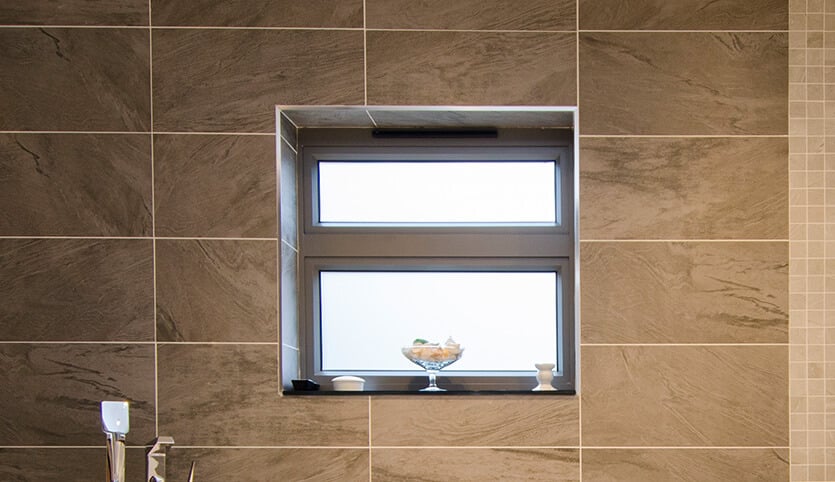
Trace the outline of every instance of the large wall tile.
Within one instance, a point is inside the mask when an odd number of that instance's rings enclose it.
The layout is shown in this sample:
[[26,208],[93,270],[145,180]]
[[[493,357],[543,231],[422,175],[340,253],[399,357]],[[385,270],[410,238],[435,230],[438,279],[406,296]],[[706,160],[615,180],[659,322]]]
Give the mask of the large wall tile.
[[610,450],[600,449],[584,449],[582,465],[584,482],[602,482],[607,481],[630,482],[668,482],[675,481],[698,482],[724,482],[785,481],[789,480],[789,455],[787,449],[725,449],[717,450],[695,449],[675,449],[649,450],[627,449]]
[[788,147],[786,138],[582,138],[580,144],[580,161],[581,239],[784,239],[788,237]]
[[130,431],[127,443],[133,445],[144,445],[155,436],[154,415],[154,347],[149,345],[89,344],[0,344],[0,386],[5,387],[0,394],[0,445],[7,446],[33,445],[105,445],[101,428],[100,400],[128,400],[130,404]]
[[280,446],[365,446],[368,442],[368,399],[364,397],[281,397],[279,393],[277,367],[277,345],[175,345],[161,344],[158,349],[160,379],[159,384],[159,433],[170,435],[181,445]]
[[788,242],[752,243],[581,243],[581,267],[583,282],[581,291],[582,339],[586,343],[788,343]]
[[158,341],[277,342],[277,241],[185,240],[157,240],[156,245],[156,272]]
[[[103,447],[87,448],[0,448],[0,480],[19,482],[89,482],[93,480],[103,480],[107,472],[105,453]],[[127,482],[145,482],[145,447],[127,447],[126,452],[125,477]],[[102,445],[105,434],[101,434]],[[130,432],[127,437],[132,438]]]
[[1,239],[0,247],[0,340],[43,341],[153,341],[153,263],[151,240]]
[[372,445],[377,446],[576,446],[579,440],[579,420],[577,399],[573,397],[504,397],[460,397],[452,398],[400,397],[372,398],[371,414],[372,420]]
[[275,137],[270,136],[181,135],[156,135],[154,143],[156,234],[160,236],[199,237],[277,237]]
[[367,82],[369,104],[445,104],[454,105],[479,104],[576,105],[576,53],[575,34],[557,33],[417,32],[369,31],[367,35]]
[[146,30],[136,29],[2,28],[0,32],[0,91],[7,94],[0,96],[0,130],[130,131],[146,131],[150,126],[149,34]]
[[153,0],[153,25],[158,26],[225,26],[248,27],[280,27],[363,28],[363,0],[343,0],[336,2],[328,0],[307,0],[303,2],[292,0],[227,0],[220,2],[213,0],[192,0],[185,2],[178,0]]
[[673,33],[584,33],[580,35],[580,124],[582,134],[631,134],[704,135],[787,134],[788,53],[786,33],[708,33],[678,32]]
[[[372,449],[372,477],[374,481],[431,481],[450,480],[461,481],[512,480],[539,481],[580,481],[579,451],[566,449],[472,449],[444,448],[442,449]],[[435,427],[430,425],[424,429],[431,432]]]
[[460,0],[453,2],[441,0],[431,0],[418,2],[407,0],[366,0],[368,28],[406,29],[523,30],[576,30],[576,6],[574,0]]
[[788,26],[788,2],[783,0],[712,1],[708,0],[678,0],[673,2],[665,0],[579,0],[579,27],[584,30],[621,30],[636,29],[659,30],[786,30]]
[[233,448],[215,449],[185,449],[174,446],[169,452],[166,468],[168,477],[173,480],[184,480],[190,468],[192,460],[196,461],[195,472],[195,480],[202,482],[228,482],[299,481],[306,480],[342,482],[369,482],[369,449],[273,448],[237,449]]
[[149,4],[148,0],[98,0],[94,2],[87,0],[61,0],[59,5],[53,0],[29,0],[25,1],[9,1],[0,3],[0,25],[42,25],[46,24],[61,25],[88,25],[131,26],[148,25],[149,17],[148,12]]
[[583,445],[588,446],[788,446],[788,351],[786,346],[621,346],[585,346],[582,351],[582,376],[583,384],[582,415]]
[[150,141],[146,135],[85,135],[2,134],[0,141],[0,235],[12,235],[147,236],[151,234],[151,178]]
[[156,131],[257,132],[275,132],[275,104],[361,104],[363,100],[363,33],[355,31],[290,30],[154,30],[154,106]]

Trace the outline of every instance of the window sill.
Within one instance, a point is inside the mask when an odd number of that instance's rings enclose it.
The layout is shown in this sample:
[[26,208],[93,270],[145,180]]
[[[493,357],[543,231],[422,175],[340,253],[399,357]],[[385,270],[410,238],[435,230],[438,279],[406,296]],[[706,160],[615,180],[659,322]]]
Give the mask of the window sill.
[[452,390],[427,392],[417,391],[383,390],[349,391],[319,390],[310,391],[294,390],[285,390],[282,395],[291,396],[338,396],[403,395],[438,396],[457,396],[488,395],[492,396],[497,395],[520,395],[543,396],[572,396],[576,395],[576,390],[570,390],[536,391],[526,390]]

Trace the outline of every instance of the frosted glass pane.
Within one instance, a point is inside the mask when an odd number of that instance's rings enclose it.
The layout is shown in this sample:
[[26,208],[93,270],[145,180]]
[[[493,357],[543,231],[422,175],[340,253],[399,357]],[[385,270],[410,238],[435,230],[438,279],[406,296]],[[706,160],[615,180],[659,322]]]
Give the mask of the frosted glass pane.
[[555,362],[557,351],[557,272],[364,272],[322,271],[320,275],[320,296],[323,369],[355,371],[368,370],[420,370],[401,354],[400,348],[418,337],[442,343],[451,335],[465,350],[462,358],[446,370],[533,370],[536,362]]
[[320,161],[319,166],[319,221],[325,223],[552,223],[556,220],[555,161],[477,162],[364,162]]

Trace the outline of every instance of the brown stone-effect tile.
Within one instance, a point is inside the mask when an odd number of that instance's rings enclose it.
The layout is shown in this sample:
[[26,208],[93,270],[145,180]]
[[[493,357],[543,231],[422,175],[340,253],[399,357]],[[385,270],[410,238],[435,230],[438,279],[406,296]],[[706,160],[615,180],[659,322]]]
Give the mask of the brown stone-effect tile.
[[752,0],[741,2],[732,2],[704,0],[680,0],[673,2],[662,0],[642,0],[638,1],[616,0],[579,0],[579,28],[585,30],[629,30],[634,29],[659,30],[788,30],[788,2],[784,0]]
[[581,243],[581,268],[583,283],[581,287],[582,341],[587,343],[788,343],[788,242],[727,243],[721,242],[691,243],[659,243],[653,242],[627,243],[602,243]]
[[373,446],[576,446],[579,442],[579,407],[576,397],[525,397],[503,396],[501,397],[454,398],[398,397],[372,398],[371,410],[372,424],[371,442]]
[[151,240],[1,239],[0,244],[0,318],[0,340],[35,341],[153,341],[153,253]]
[[309,0],[302,2],[291,0],[227,0],[221,3],[214,0],[191,0],[187,2],[176,0],[153,0],[153,26],[222,26],[245,27],[302,27],[325,28],[363,28],[363,0],[344,0],[336,2],[327,0]]
[[786,138],[582,138],[580,142],[580,213],[581,239],[784,239],[788,237],[788,147]]
[[0,140],[0,235],[33,236],[148,236],[151,232],[151,178],[150,141],[146,135],[26,134],[1,134]]
[[373,448],[372,453],[372,480],[377,481],[389,481],[406,482],[450,480],[465,481],[508,480],[543,481],[580,481],[579,451],[568,449],[509,449],[501,448],[483,449],[461,448],[425,449],[410,448],[406,449],[387,449]]
[[[104,444],[104,435],[101,434],[102,447],[88,448],[0,448],[0,480],[20,482],[88,482],[92,480],[103,480],[107,471]],[[128,447],[126,451],[125,476],[127,482],[145,482],[145,447]],[[130,440],[133,431],[126,436]]]
[[473,30],[565,30],[572,31],[576,29],[576,6],[574,0],[461,0],[450,2],[439,0],[430,0],[417,2],[406,0],[366,0],[368,28],[403,29],[450,29]]
[[363,104],[363,33],[357,31],[293,30],[161,30],[154,30],[154,118],[156,131],[253,132],[275,132],[275,105],[316,104]]
[[159,432],[170,435],[181,445],[231,446],[368,446],[368,399],[364,397],[280,397],[278,388],[277,345],[179,345],[163,344],[158,347],[159,381]]
[[155,135],[154,140],[156,235],[161,236],[190,237],[277,237],[276,194],[276,161],[275,138],[270,136],[183,135]]
[[191,466],[191,462],[195,461],[195,480],[202,482],[228,482],[296,481],[307,480],[340,482],[369,481],[369,449],[352,449],[303,448],[189,449],[179,448],[175,445],[168,452],[166,467],[168,478],[175,480],[184,480]]
[[756,447],[788,445],[788,351],[786,346],[585,346],[582,351],[582,438],[584,446],[713,446]]
[[157,331],[158,341],[277,342],[277,241],[187,240],[157,240],[156,245]]
[[788,51],[786,33],[715,33],[678,32],[670,33],[580,33],[580,122],[582,134],[701,135],[735,135],[762,134],[785,135],[787,131]]
[[576,55],[575,34],[559,33],[416,32],[371,31],[367,35],[367,73],[368,103],[381,105],[420,104],[477,105],[576,105]]
[[597,449],[584,449],[582,466],[584,482],[602,482],[607,481],[630,482],[680,481],[695,482],[717,482],[736,481],[740,482],[769,481],[789,481],[789,456],[788,449],[669,449],[659,450],[619,449],[615,450]]
[[83,131],[147,131],[150,126],[150,101],[149,46],[148,31],[140,29],[3,28],[0,32],[0,90],[7,94],[0,97],[0,130]]
[[44,25],[48,24],[61,25],[147,26],[149,21],[148,8],[149,2],[145,0],[98,0],[94,2],[87,0],[61,0],[60,5],[51,0],[28,0],[24,2],[11,1],[0,4],[0,25]]
[[128,400],[130,404],[130,432],[126,442],[131,445],[144,445],[155,436],[154,417],[154,349],[152,345],[93,344],[0,344],[0,385],[6,388],[0,394],[0,445],[9,446],[34,445],[91,445],[104,446],[104,437],[101,431],[100,400]]

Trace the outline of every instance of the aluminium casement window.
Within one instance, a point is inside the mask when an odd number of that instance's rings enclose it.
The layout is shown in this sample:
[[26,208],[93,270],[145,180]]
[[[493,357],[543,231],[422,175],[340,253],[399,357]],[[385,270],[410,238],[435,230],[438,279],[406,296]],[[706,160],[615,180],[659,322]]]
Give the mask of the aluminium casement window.
[[451,336],[465,348],[462,359],[441,371],[438,384],[451,391],[528,390],[536,385],[534,363],[549,362],[557,364],[554,386],[566,390],[574,389],[574,279],[575,253],[573,155],[570,133],[556,129],[503,129],[488,137],[446,132],[441,136],[385,136],[368,129],[301,129],[299,136],[299,217],[303,221],[299,236],[299,307],[302,377],[317,380],[326,390],[334,376],[355,375],[366,378],[366,391],[413,391],[425,386],[425,372],[402,356],[400,348],[418,338],[441,342]]

